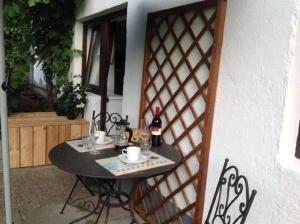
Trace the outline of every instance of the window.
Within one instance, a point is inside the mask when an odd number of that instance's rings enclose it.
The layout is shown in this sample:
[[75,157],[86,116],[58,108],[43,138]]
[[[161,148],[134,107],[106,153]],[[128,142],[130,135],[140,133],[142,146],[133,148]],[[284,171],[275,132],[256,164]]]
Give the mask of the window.
[[126,47],[126,17],[127,9],[120,11],[97,18],[84,23],[83,46],[83,54],[82,73],[84,78],[83,80],[84,84],[88,86],[88,90],[105,97],[109,94],[114,94],[123,95],[123,82],[125,69]]

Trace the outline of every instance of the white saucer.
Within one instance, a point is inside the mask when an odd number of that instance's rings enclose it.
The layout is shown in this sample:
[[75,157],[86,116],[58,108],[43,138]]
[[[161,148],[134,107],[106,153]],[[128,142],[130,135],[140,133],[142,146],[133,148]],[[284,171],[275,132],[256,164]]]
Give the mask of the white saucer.
[[113,139],[109,137],[105,136],[104,141],[101,143],[97,143],[96,141],[96,145],[104,145],[109,144],[113,142]]
[[118,156],[119,160],[120,160],[125,163],[131,164],[135,164],[142,163],[148,160],[149,157],[141,154],[140,157],[140,159],[135,161],[131,161],[127,159],[126,155],[121,154],[121,155]]

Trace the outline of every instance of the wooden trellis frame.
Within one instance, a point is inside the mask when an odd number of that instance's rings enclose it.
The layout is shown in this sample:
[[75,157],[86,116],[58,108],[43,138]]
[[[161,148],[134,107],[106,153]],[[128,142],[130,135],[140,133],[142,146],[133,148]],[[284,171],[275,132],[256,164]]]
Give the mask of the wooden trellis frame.
[[202,223],[202,215],[204,200],[212,124],[221,50],[226,7],[226,0],[208,0],[194,4],[153,13],[148,15],[144,65],[144,71],[141,96],[140,121],[149,120],[154,114],[154,106],[160,106],[163,123],[162,137],[164,142],[171,144],[177,148],[182,156],[182,163],[177,169],[166,175],[149,180],[145,183],[138,185],[134,205],[135,210],[149,223],[187,223],[188,217],[192,217],[193,223]]

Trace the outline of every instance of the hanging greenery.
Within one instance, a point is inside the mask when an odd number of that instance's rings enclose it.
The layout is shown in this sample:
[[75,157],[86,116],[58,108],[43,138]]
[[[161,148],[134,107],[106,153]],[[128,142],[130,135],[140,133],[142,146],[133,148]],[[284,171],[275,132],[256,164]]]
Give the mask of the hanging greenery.
[[28,78],[30,67],[34,62],[34,58],[30,51],[31,44],[30,43],[30,23],[26,22],[27,20],[27,14],[22,10],[27,9],[27,5],[26,1],[18,0],[10,1],[4,1],[4,40],[6,56],[5,58],[6,68],[6,73],[10,75],[10,87],[8,91],[9,100],[8,101],[8,107],[9,111],[16,111],[18,107],[20,97],[19,95],[20,91],[28,82]]
[[[30,47],[31,45],[29,40],[30,38],[30,23],[23,22],[26,20],[26,14],[21,12],[21,11],[27,4],[20,0],[15,1],[5,1],[4,10],[4,30],[5,38],[4,40],[6,52],[6,68],[8,73],[14,74],[13,78],[16,79],[24,80],[30,68],[31,63],[35,60],[30,52]],[[12,82],[12,87],[17,87],[18,83]]]
[[47,4],[36,1],[30,8],[29,20],[32,22],[31,31],[33,49],[38,61],[42,63],[42,68],[46,79],[49,101],[53,104],[53,79],[57,78],[61,80],[65,78],[69,70],[71,59],[75,54],[80,53],[80,51],[72,49],[73,32],[76,16],[76,11],[79,1],[69,0],[54,0],[47,2]]
[[56,79],[62,80],[66,79],[72,57],[76,54],[80,54],[80,51],[72,49],[73,29],[76,18],[76,11],[82,1],[64,0],[30,0],[26,1],[22,0],[6,0],[4,3],[4,29],[6,57],[6,70],[11,76],[11,80],[10,85],[12,91],[20,88],[28,82],[28,75],[31,66],[37,62],[42,64],[42,69],[45,75],[45,79],[47,84],[48,101],[53,105],[53,80]]

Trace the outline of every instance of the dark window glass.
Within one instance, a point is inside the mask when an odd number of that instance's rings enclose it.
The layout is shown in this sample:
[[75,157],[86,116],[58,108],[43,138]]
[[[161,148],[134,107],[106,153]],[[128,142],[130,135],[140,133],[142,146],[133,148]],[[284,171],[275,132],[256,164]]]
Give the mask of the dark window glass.
[[[123,10],[118,13],[114,13],[112,16],[107,15],[103,18],[98,18],[85,22],[85,30],[83,40],[83,58],[82,71],[84,78],[84,83],[87,84],[89,91],[99,94],[103,85],[107,85],[107,92],[116,94],[123,95],[123,85],[125,69],[126,49],[126,11]],[[103,75],[99,75],[101,71],[100,66],[103,52],[101,49],[106,47],[101,46],[101,37],[109,38],[109,49],[105,51],[110,58],[109,63],[109,70],[107,74],[107,80],[102,80]],[[104,21],[109,23],[109,29],[105,31],[101,30],[101,25]],[[106,81],[106,84],[102,83]]]

